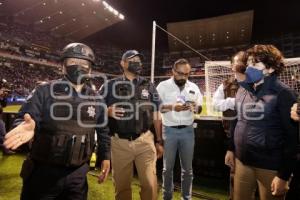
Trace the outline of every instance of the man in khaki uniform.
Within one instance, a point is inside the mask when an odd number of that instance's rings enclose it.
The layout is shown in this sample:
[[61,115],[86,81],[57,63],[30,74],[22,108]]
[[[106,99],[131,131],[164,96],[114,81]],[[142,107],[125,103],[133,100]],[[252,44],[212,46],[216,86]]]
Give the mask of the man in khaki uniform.
[[134,50],[129,50],[122,55],[121,65],[124,72],[123,76],[113,79],[104,84],[100,92],[103,95],[108,107],[108,124],[110,129],[112,145],[112,152],[111,156],[112,162],[112,171],[115,188],[115,199],[120,200],[132,200],[131,180],[133,175],[133,165],[135,164],[141,186],[140,199],[145,200],[153,200],[157,199],[157,188],[156,165],[156,160],[162,156],[163,150],[163,145],[161,133],[161,121],[158,114],[160,104],[160,100],[154,85],[150,82],[140,76],[142,68],[142,55]]

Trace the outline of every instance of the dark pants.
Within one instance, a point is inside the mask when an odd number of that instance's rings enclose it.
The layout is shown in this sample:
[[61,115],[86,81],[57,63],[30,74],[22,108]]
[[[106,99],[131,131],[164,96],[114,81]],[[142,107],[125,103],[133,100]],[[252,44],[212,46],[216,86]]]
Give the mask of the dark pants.
[[89,169],[88,163],[76,168],[59,167],[47,165],[36,165],[32,173],[28,179],[23,181],[23,186],[21,196],[21,200],[70,200],[86,200],[87,198],[88,185],[86,176]]
[[300,200],[300,160],[297,161],[296,171],[293,172],[293,176],[292,180],[290,184],[290,189],[287,194],[286,199],[287,200]]

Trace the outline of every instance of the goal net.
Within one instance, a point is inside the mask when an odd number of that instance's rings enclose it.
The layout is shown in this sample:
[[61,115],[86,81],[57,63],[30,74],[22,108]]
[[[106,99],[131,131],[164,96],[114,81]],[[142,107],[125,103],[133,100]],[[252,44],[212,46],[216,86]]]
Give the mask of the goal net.
[[[225,80],[234,75],[231,69],[230,61],[206,61],[205,64],[205,78],[206,100],[206,107],[208,116],[221,116],[221,113],[214,110],[212,104],[212,98],[214,93],[219,86]],[[279,75],[279,79],[287,85],[295,90],[300,95],[300,58],[289,58],[285,60],[285,68],[283,72]]]

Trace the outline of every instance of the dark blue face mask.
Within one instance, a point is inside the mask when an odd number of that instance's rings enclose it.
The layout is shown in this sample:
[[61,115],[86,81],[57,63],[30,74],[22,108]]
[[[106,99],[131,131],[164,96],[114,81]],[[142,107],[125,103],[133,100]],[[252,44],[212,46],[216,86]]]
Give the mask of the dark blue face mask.
[[246,80],[243,82],[250,83],[257,83],[263,79],[264,77],[263,71],[255,68],[251,66],[248,66],[246,69],[245,73],[246,75]]

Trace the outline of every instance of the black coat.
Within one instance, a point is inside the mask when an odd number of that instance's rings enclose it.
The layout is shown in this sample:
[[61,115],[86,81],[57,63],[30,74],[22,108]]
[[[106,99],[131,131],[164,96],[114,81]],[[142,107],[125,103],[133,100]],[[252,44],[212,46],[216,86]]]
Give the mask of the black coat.
[[247,165],[259,168],[274,170],[278,171],[278,176],[284,180],[288,180],[294,168],[296,160],[296,152],[298,128],[298,124],[293,121],[290,117],[290,110],[292,106],[296,101],[296,97],[293,91],[287,86],[278,80],[276,75],[272,75],[265,78],[264,83],[255,90],[250,85],[244,84],[242,86],[237,93],[236,99],[237,121],[232,139],[232,144],[230,149],[234,151],[237,158]]

